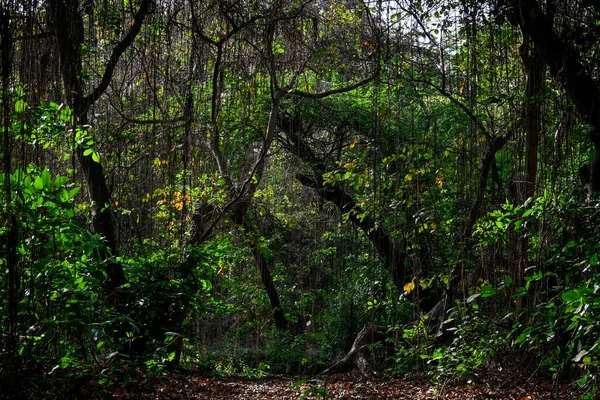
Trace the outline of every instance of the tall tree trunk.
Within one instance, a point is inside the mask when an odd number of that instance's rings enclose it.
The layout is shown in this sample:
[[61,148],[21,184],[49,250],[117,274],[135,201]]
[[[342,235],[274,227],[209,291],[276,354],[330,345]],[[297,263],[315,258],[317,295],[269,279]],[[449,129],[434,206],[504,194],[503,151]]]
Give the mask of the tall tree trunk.
[[566,93],[573,102],[582,119],[589,127],[589,135],[595,150],[595,156],[588,171],[590,188],[591,192],[600,191],[600,84],[591,74],[592,68],[587,67],[572,40],[564,38],[553,26],[554,14],[554,7],[553,2],[548,2],[548,14],[544,12],[537,0],[510,0],[514,15],[523,33],[529,37],[547,66],[552,76],[562,84]]
[[[49,0],[49,7],[59,51],[61,71],[67,102],[74,114],[74,125],[81,126],[88,124],[88,112],[90,108],[106,90],[111,80],[115,68],[122,54],[130,46],[140,30],[144,19],[149,10],[150,0],[142,0],[138,10],[127,34],[115,47],[107,63],[100,83],[86,97],[82,77],[82,62],[80,50],[84,42],[84,26],[79,0]],[[117,246],[109,193],[102,165],[92,159],[92,155],[85,155],[82,147],[78,146],[76,152],[87,186],[90,199],[92,203],[92,220],[94,231],[102,236],[109,251],[103,255],[107,259],[106,270],[108,279],[105,283],[105,287],[110,296],[114,295],[115,289],[126,282],[122,265],[113,261],[117,253]]]
[[2,118],[2,145],[4,184],[4,207],[1,211],[7,226],[4,255],[8,277],[8,303],[7,307],[8,313],[8,337],[7,350],[13,362],[13,374],[20,370],[20,358],[17,347],[18,335],[17,331],[19,278],[17,271],[17,265],[18,227],[16,218],[12,210],[12,192],[10,176],[12,168],[12,163],[10,132],[11,121],[10,116],[11,101],[10,94],[10,78],[12,71],[12,38],[10,25],[11,21],[10,10],[13,2],[7,4],[3,2],[0,6],[0,21],[1,37],[0,41],[2,77],[1,84]]
[[[51,0],[50,4],[56,37],[58,44],[62,76],[66,93],[67,103],[73,111],[75,125],[80,126],[87,125],[88,121],[87,111],[90,107],[86,107],[82,79],[82,62],[79,50],[83,44],[84,38],[84,27],[77,0]],[[125,277],[121,265],[111,261],[109,257],[117,255],[117,246],[110,202],[110,197],[102,165],[92,159],[92,155],[84,155],[85,150],[79,145],[75,151],[86,182],[89,196],[92,203],[92,220],[94,231],[102,236],[109,251],[103,255],[109,260],[106,265],[107,277],[105,287],[111,295],[117,287],[125,283]]]
[[[274,321],[277,329],[282,330],[286,330],[287,325],[284,313],[281,306],[277,290],[274,284],[269,263],[257,244],[251,238],[251,244],[257,267],[264,287],[268,295]],[[257,235],[257,233],[248,222],[243,222],[243,227],[247,235],[253,237]]]
[[[526,96],[526,128],[525,181],[522,189],[523,195],[522,201],[534,197],[537,175],[538,151],[541,130],[541,103],[544,91],[544,77],[545,67],[542,59],[536,48],[531,45],[529,36],[524,35],[522,44],[519,49],[520,54],[527,77]],[[512,276],[515,288],[523,287],[524,272],[528,265],[528,255],[529,243],[527,235],[520,235],[517,241],[516,254]],[[517,298],[519,303],[521,298]]]
[[541,131],[541,102],[543,98],[545,86],[545,66],[542,59],[537,50],[531,46],[529,39],[524,39],[520,53],[527,75],[526,100],[526,120],[527,124],[526,143],[526,155],[525,198],[534,197],[536,184],[538,157],[538,150]]

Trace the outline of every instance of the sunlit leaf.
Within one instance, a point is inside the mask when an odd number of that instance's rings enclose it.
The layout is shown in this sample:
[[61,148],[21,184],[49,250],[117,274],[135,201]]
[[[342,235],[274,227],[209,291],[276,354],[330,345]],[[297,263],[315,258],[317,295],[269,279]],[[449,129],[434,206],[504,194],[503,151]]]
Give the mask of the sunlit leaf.
[[44,188],[44,182],[41,177],[37,176],[34,181],[34,187],[39,190]]

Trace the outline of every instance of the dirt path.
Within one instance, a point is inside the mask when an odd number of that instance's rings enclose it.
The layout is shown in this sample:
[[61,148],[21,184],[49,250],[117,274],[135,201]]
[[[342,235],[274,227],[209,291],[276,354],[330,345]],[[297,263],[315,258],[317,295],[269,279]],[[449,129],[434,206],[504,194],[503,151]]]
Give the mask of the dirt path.
[[578,398],[574,392],[575,387],[568,385],[556,387],[550,382],[530,379],[523,384],[516,384],[517,379],[504,382],[492,382],[468,383],[457,385],[432,385],[426,377],[412,376],[404,379],[384,380],[355,380],[349,375],[329,376],[321,379],[282,377],[273,377],[256,380],[225,378],[202,377],[189,372],[180,372],[165,376],[148,378],[134,379],[124,386],[116,385],[110,392],[100,388],[92,381],[84,387],[83,397],[104,397],[138,399],[424,399],[504,399],[527,400],[552,399],[573,399]]

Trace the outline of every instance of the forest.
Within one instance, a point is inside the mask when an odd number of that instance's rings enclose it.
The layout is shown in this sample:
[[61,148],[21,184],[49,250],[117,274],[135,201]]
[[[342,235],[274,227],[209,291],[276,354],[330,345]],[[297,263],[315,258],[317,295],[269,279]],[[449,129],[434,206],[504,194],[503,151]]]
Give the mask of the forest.
[[36,399],[165,398],[428,398],[600,399],[600,2],[585,0],[0,0],[0,398]]

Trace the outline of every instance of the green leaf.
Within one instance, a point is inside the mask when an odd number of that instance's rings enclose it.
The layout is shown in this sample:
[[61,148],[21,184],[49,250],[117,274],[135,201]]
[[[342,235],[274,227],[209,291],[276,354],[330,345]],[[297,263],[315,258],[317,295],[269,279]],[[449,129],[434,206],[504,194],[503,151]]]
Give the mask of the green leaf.
[[35,178],[34,185],[35,189],[40,190],[44,188],[44,182],[42,178],[38,176]]
[[581,299],[581,295],[580,291],[573,289],[563,293],[562,296],[561,296],[564,302],[573,302],[573,301]]
[[93,161],[96,161],[94,162],[99,163],[100,159],[100,158],[99,154],[95,151],[92,152],[92,157]]
[[55,179],[54,184],[55,187],[59,187],[64,185],[68,183],[69,179],[69,178],[62,176],[60,176]]
[[66,203],[69,199],[68,193],[66,189],[64,189],[64,188],[60,190],[59,195],[59,200],[64,203],[65,201]]
[[93,151],[93,149],[89,148],[85,150],[84,149],[83,155],[86,156],[90,155]]
[[289,387],[292,389],[296,388],[309,382],[309,380],[307,379],[302,379],[300,380],[295,382]]
[[69,192],[69,196],[72,198],[76,196],[79,191],[80,191],[81,187],[76,187],[72,189]]
[[436,360],[440,359],[444,357],[444,353],[443,349],[439,348],[436,348],[434,351],[432,358],[434,360]]
[[44,169],[46,170],[42,171],[41,177],[43,181],[44,185],[44,186],[48,187],[52,185],[52,178],[50,173],[48,169]]
[[482,287],[480,292],[483,299],[484,298],[493,296],[497,293],[497,289],[491,285],[489,284],[486,285]]
[[25,101],[18,99],[15,103],[15,111],[18,113],[20,113],[26,110],[27,105]]
[[529,276],[526,276],[525,279],[526,282],[537,281],[541,280],[543,277],[543,273],[540,271],[536,271],[538,272],[534,272],[533,275]]
[[517,338],[514,342],[515,344],[519,344],[524,342],[529,338],[530,334],[533,329],[532,327],[528,327],[524,329],[524,330]]

